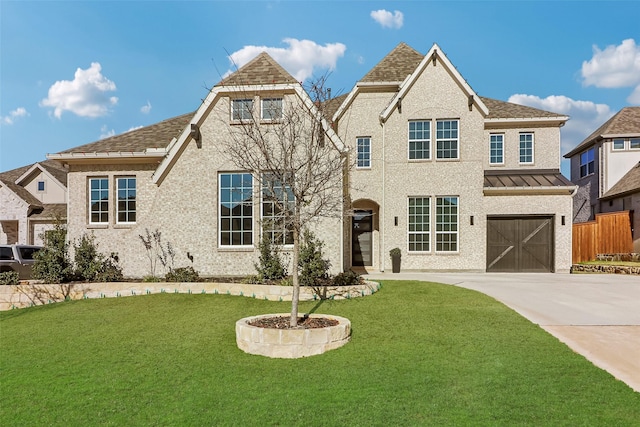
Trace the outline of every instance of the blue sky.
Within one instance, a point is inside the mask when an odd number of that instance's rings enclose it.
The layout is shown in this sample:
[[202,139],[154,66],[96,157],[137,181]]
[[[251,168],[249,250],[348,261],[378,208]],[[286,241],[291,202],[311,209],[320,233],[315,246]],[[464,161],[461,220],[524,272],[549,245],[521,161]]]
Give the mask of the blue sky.
[[[634,1],[424,1],[64,1],[0,1],[0,170],[4,171],[46,159],[46,155],[196,110],[209,89],[233,68],[231,58],[239,66],[264,49],[300,80],[329,73],[328,85],[335,94],[345,93],[400,41],[425,54],[435,41],[480,96],[515,102],[572,116],[563,130],[563,155],[624,106],[640,105],[640,2]],[[562,172],[569,174],[565,160]]]

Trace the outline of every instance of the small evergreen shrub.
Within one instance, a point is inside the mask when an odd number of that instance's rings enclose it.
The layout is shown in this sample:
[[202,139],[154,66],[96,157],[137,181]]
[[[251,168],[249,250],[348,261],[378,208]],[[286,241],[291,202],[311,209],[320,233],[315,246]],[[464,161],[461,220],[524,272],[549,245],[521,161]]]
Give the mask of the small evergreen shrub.
[[332,281],[334,286],[352,286],[359,285],[364,283],[364,279],[358,274],[352,271],[340,273],[333,277]]
[[264,235],[260,242],[259,247],[260,254],[258,263],[253,265],[261,282],[277,281],[286,277],[287,277],[287,270],[280,255],[277,245],[272,245],[271,239],[266,235]]
[[122,270],[118,263],[118,257],[116,253],[113,253],[108,257],[98,251],[94,235],[83,234],[76,245],[74,243],[74,250],[75,276],[77,280],[100,282],[107,282],[120,281],[123,279]]
[[323,258],[323,249],[324,243],[315,237],[312,232],[305,230],[303,236],[300,249],[299,262],[299,278],[301,286],[315,286],[323,284],[329,277],[328,271],[330,267],[330,261]]
[[6,271],[8,272],[4,272],[0,273],[0,285],[18,285],[19,283],[19,273],[14,271]]
[[56,284],[71,281],[74,275],[71,261],[68,254],[69,245],[66,239],[66,230],[61,223],[56,223],[53,229],[48,231],[44,236],[44,247],[33,255],[35,260],[32,271],[32,278],[44,281],[46,283]]
[[186,267],[182,267],[170,270],[165,277],[166,282],[198,282],[200,279],[198,272],[194,270],[194,268],[190,266]]

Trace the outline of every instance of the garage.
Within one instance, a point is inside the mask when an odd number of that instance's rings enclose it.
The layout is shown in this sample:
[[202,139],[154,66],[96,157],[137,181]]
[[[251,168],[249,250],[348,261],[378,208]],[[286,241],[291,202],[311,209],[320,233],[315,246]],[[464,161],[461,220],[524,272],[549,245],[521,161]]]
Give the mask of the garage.
[[487,272],[554,272],[554,250],[553,216],[525,216],[521,217],[487,217]]

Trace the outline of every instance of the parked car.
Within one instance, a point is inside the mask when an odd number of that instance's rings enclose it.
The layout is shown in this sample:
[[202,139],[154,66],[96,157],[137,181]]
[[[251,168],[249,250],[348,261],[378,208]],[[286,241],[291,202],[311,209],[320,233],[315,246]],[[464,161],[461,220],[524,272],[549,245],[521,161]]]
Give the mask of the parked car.
[[27,280],[31,278],[31,272],[34,261],[34,254],[42,248],[41,246],[25,245],[0,245],[0,272],[8,272],[13,271],[18,272],[20,280]]

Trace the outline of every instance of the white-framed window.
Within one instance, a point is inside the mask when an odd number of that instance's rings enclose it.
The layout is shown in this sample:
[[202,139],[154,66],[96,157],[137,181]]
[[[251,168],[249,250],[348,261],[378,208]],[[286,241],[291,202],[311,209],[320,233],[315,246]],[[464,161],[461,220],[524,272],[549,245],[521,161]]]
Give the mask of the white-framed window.
[[41,180],[37,182],[37,191],[40,192],[44,192],[45,190],[45,181]]
[[408,252],[430,252],[430,197],[409,197],[408,204]]
[[277,120],[283,117],[283,98],[262,98],[261,101],[261,120]]
[[419,121],[408,121],[408,151],[409,149],[408,157],[412,160],[423,160],[430,159],[431,132],[431,122],[425,120]]
[[219,246],[226,247],[240,247],[253,246],[253,176],[249,173],[219,173],[219,189],[218,193],[219,207]]
[[458,159],[459,135],[459,120],[436,120],[436,159]]
[[595,157],[594,159],[595,149],[591,148],[580,154],[580,178],[587,176],[594,173],[595,163]]
[[262,179],[262,236],[270,239],[271,242],[278,245],[293,245],[293,235],[291,219],[295,208],[295,202],[293,193],[290,187],[274,177],[273,174],[265,173]]
[[89,224],[106,224],[109,220],[109,180],[105,177],[98,178],[89,178]]
[[613,148],[613,150],[624,150],[625,148],[625,140],[623,139],[614,139],[612,144]]
[[116,182],[117,201],[116,208],[116,222],[120,224],[132,223],[136,223],[136,200],[137,192],[136,183],[137,185],[136,177],[117,177]]
[[630,141],[630,149],[640,149],[640,138],[631,138]]
[[459,200],[457,196],[445,196],[441,197],[436,197],[436,223],[435,234],[436,252],[458,252],[458,228],[459,224],[458,205]]
[[356,145],[357,149],[357,159],[356,168],[371,168],[371,137],[358,137]]
[[533,133],[528,132],[524,133],[524,132],[519,134],[519,164],[534,164],[534,137]]
[[490,154],[489,160],[490,164],[504,164],[504,134],[490,134],[490,142],[489,146]]
[[253,99],[232,99],[232,120],[237,121],[248,120],[252,120],[253,104]]

